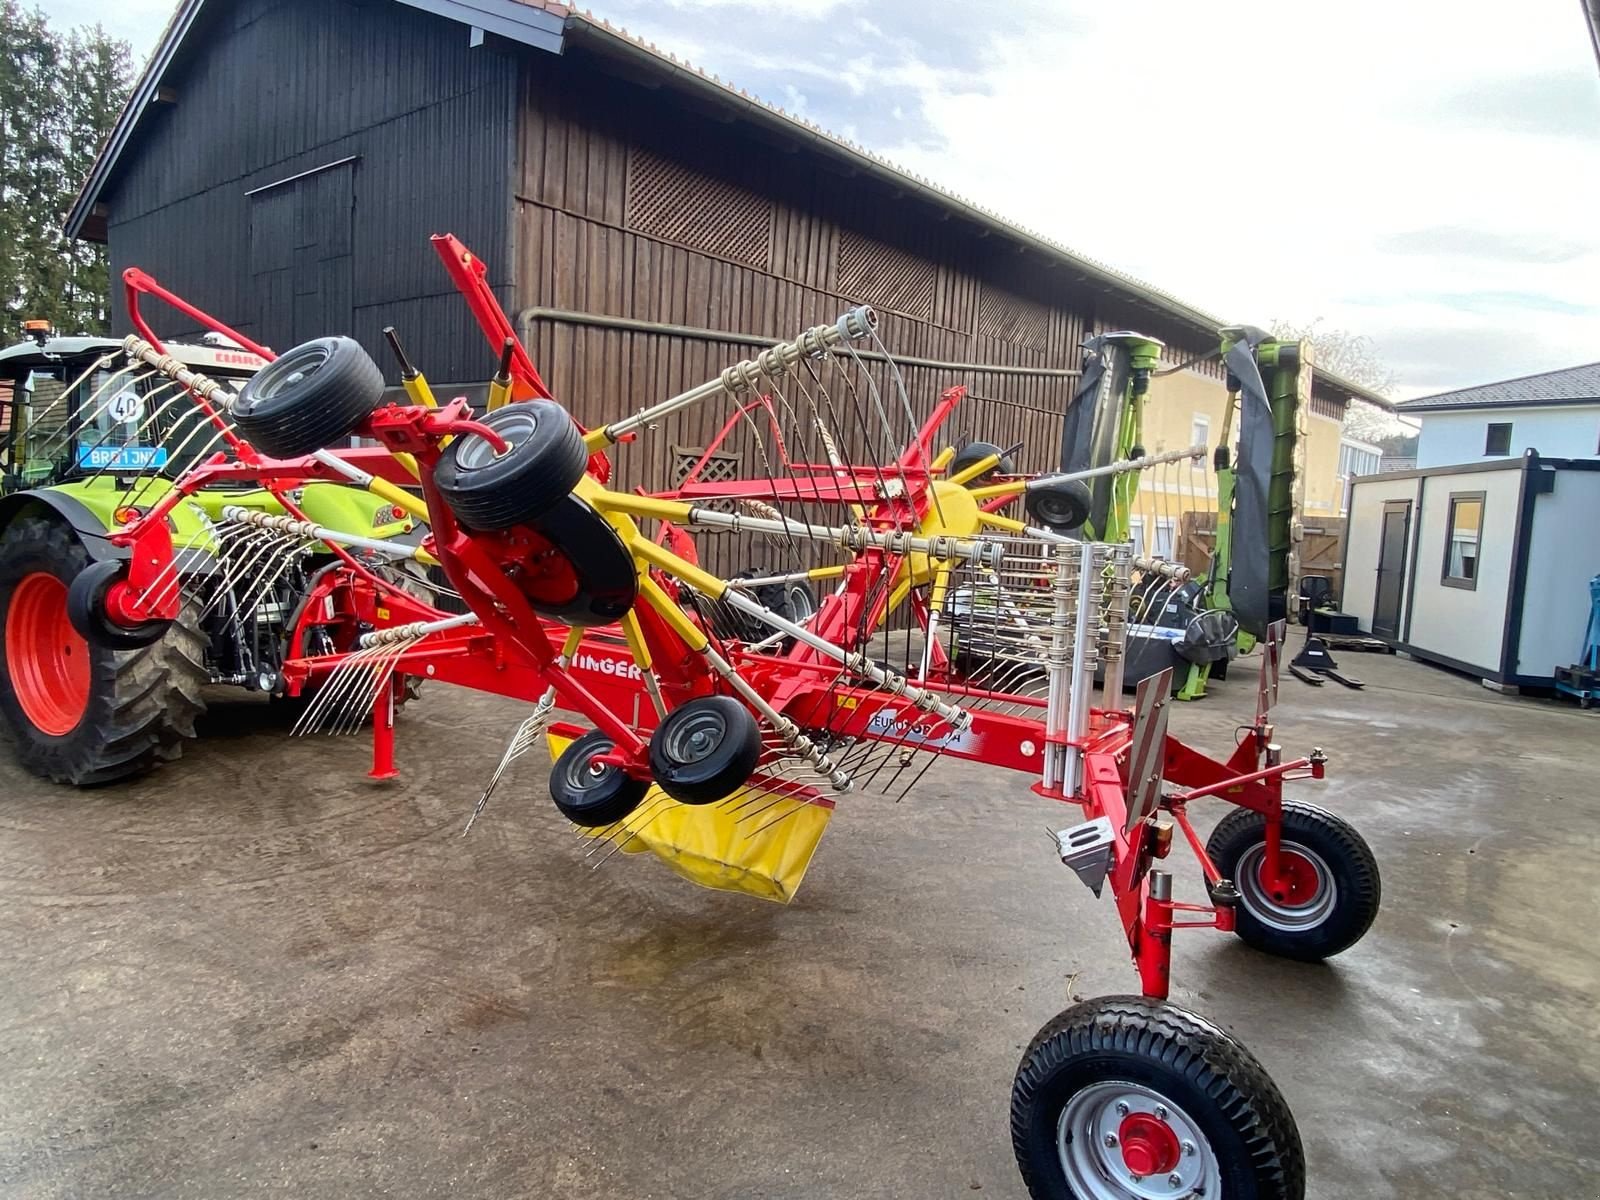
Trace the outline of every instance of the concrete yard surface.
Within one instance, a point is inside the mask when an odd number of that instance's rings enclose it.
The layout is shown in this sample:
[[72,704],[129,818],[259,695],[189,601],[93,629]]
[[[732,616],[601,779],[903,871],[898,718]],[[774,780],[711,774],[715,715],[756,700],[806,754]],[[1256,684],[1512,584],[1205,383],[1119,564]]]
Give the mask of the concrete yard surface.
[[[0,1197],[17,1198],[435,1197],[1022,1197],[1007,1133],[1008,1091],[1022,1045],[1072,997],[1137,990],[1116,914],[1055,859],[1045,829],[1075,819],[999,769],[941,762],[905,802],[845,796],[797,900],[788,907],[697,889],[646,856],[618,856],[596,872],[547,797],[543,755],[527,756],[468,838],[460,828],[524,706],[433,686],[400,722],[401,781],[368,782],[365,738],[288,738],[287,723],[262,705],[219,704],[184,759],[139,783],[80,793],[26,776],[0,747]],[[1346,814],[1372,843],[1383,869],[1384,909],[1364,942],[1324,966],[1272,960],[1212,930],[1177,935],[1173,999],[1239,1034],[1277,1080],[1300,1122],[1314,1198],[1574,1197],[1600,1195],[1600,939],[1592,913],[1600,888],[1600,717],[1551,701],[1509,699],[1424,664],[1347,653],[1341,665],[1370,682],[1363,693],[1284,680],[1278,737],[1290,755],[1320,744],[1330,756],[1328,781],[1293,784],[1289,793]],[[1174,732],[1221,756],[1254,707],[1253,660],[1203,702],[1176,708]],[[1180,898],[1200,898],[1198,870],[1174,853]],[[1196,805],[1206,829],[1224,810]]]

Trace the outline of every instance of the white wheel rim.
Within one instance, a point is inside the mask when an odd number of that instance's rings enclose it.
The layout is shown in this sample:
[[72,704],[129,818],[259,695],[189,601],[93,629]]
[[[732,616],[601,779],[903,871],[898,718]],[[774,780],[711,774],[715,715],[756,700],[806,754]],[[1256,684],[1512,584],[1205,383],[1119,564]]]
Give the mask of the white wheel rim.
[[1331,915],[1337,903],[1338,891],[1332,872],[1325,859],[1302,843],[1285,839],[1280,842],[1280,850],[1291,851],[1311,864],[1317,875],[1317,889],[1309,899],[1293,904],[1283,903],[1267,893],[1260,880],[1260,871],[1265,858],[1265,842],[1250,846],[1238,860],[1235,883],[1244,907],[1261,924],[1283,932],[1303,932],[1323,924]]
[[[1220,1196],[1220,1171],[1213,1150],[1195,1122],[1183,1109],[1151,1088],[1129,1082],[1107,1080],[1082,1089],[1069,1100],[1058,1119],[1057,1144],[1060,1163],[1069,1190],[1082,1200],[1179,1200],[1192,1196],[1215,1200]],[[1163,1168],[1147,1175],[1134,1172],[1124,1155],[1123,1135],[1132,1119],[1164,1125],[1177,1147],[1175,1161],[1158,1163]]]
[[812,596],[808,590],[796,587],[790,590],[787,599],[789,611],[789,620],[796,624],[804,626],[815,614],[815,604]]

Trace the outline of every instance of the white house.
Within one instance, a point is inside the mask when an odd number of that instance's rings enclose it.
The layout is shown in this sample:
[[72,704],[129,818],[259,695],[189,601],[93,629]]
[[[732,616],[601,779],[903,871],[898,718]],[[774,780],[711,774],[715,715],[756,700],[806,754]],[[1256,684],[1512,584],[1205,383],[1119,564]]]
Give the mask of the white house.
[[1600,457],[1600,363],[1593,363],[1404,401],[1396,405],[1397,415],[1421,419],[1416,465],[1418,469],[1520,458],[1529,449],[1546,458],[1575,459]]

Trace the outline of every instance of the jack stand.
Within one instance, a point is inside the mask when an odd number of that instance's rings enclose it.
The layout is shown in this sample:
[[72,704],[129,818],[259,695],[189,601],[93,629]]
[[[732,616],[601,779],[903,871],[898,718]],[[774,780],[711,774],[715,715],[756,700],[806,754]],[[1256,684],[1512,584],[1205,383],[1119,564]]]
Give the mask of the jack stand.
[[400,774],[394,763],[394,721],[396,688],[405,686],[403,678],[397,674],[387,685],[379,689],[374,699],[372,719],[373,733],[373,765],[367,776],[375,780],[385,780],[397,778]]

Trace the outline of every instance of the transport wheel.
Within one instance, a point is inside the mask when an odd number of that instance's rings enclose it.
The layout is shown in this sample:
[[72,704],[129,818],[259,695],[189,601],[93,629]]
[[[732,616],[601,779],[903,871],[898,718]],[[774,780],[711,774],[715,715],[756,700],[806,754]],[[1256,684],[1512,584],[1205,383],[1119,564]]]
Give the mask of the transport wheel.
[[639,806],[650,786],[614,766],[594,764],[593,758],[614,749],[614,741],[600,730],[593,730],[573,741],[552,765],[549,786],[555,806],[568,820],[579,826],[597,828],[610,825],[625,818]]
[[200,690],[210,680],[205,661],[208,640],[200,627],[197,607],[188,601],[160,639],[143,647],[120,650],[88,641],[74,628],[67,614],[69,582],[91,563],[89,555],[76,533],[57,520],[23,515],[0,533],[0,711],[12,732],[18,759],[30,772],[59,782],[88,786],[136,776],[180,755],[182,739],[195,736],[194,721],[206,708]]
[[1093,503],[1090,490],[1083,480],[1071,480],[1029,489],[1025,494],[1025,510],[1045,528],[1061,533],[1078,528],[1087,520]]
[[130,627],[118,625],[106,614],[105,597],[111,586],[126,577],[128,564],[121,560],[102,560],[93,562],[77,575],[68,587],[66,609],[69,622],[79,635],[97,645],[113,649],[138,649],[160,640],[172,624],[168,620],[153,620]]
[[356,340],[345,337],[329,337],[306,342],[287,351],[251,378],[242,388],[231,414],[240,432],[262,453],[281,459],[301,457],[344,441],[379,404],[385,387],[382,372]]
[[1304,1195],[1304,1155],[1294,1119],[1280,1092],[1254,1057],[1227,1033],[1185,1010],[1146,997],[1124,996],[1092,999],[1062,1012],[1036,1035],[1021,1061],[1012,1091],[1011,1130],[1019,1168],[1033,1200],[1162,1200],[1197,1197],[1237,1200],[1300,1200]]
[[664,792],[683,803],[693,805],[711,803],[729,796],[746,782],[754,771],[761,753],[761,735],[755,718],[741,702],[727,695],[694,699],[672,710],[653,733],[649,744],[651,773]]
[[488,414],[482,421],[508,442],[509,450],[499,455],[488,441],[472,433],[461,434],[446,449],[434,472],[435,485],[463,527],[481,531],[500,531],[531,522],[553,508],[572,491],[584,474],[589,457],[581,435],[568,412],[552,400],[535,400],[508,405]]
[[518,582],[532,607],[539,613],[572,625],[587,627],[610,624],[632,609],[638,595],[638,570],[624,543],[609,522],[587,502],[574,494],[560,496],[551,508],[531,523],[535,547]]
[[946,477],[952,477],[969,467],[990,456],[999,456],[1000,461],[997,466],[970,481],[969,485],[982,484],[995,475],[1014,475],[1016,465],[1011,457],[1004,454],[1002,448],[991,443],[979,441],[970,443],[957,452],[950,464]]
[[1265,878],[1265,816],[1239,807],[1220,820],[1207,842],[1207,851],[1221,876],[1233,881],[1239,893],[1235,932],[1249,945],[1274,955],[1304,961],[1320,961],[1353,946],[1367,931],[1380,908],[1381,888],[1378,866],[1369,846],[1349,823],[1319,807],[1289,800],[1282,805],[1281,880]]

